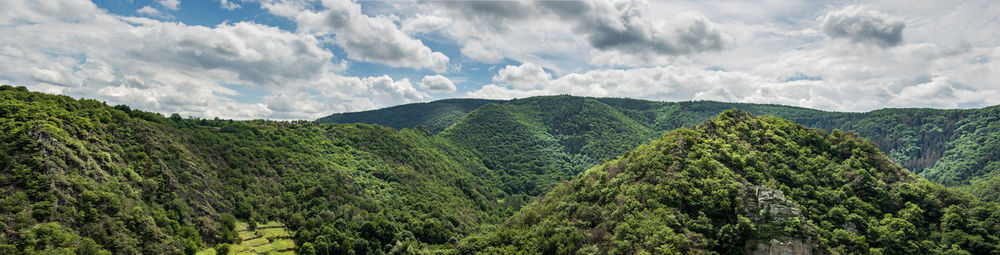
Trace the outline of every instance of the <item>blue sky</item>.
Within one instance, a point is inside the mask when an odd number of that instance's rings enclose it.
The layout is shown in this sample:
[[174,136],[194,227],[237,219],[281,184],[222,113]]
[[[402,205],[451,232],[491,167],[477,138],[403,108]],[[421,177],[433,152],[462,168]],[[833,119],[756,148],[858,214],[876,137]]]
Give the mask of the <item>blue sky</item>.
[[[177,10],[167,9],[156,0],[110,0],[108,1],[94,1],[98,8],[106,9],[109,13],[124,16],[149,16],[137,11],[142,8],[149,6],[163,13],[162,17],[152,17],[165,21],[180,22],[185,24],[210,27],[223,23],[252,22],[291,31],[297,30],[294,21],[273,15],[262,9],[259,4],[238,2],[240,8],[230,10],[226,9],[217,1],[182,1]],[[477,90],[483,84],[488,84],[497,69],[518,63],[509,59],[496,63],[483,63],[460,58],[461,46],[436,33],[413,36],[432,49],[448,56],[456,56],[451,62],[461,65],[461,69],[448,72],[453,81],[463,81],[455,84],[457,89],[453,95],[459,95]],[[352,62],[343,73],[347,75],[364,77],[386,75],[398,79],[407,78],[418,82],[423,76],[437,74],[433,71],[394,67],[364,62]],[[242,93],[234,99],[244,102],[258,101],[262,94],[242,86],[228,86]],[[361,5],[363,12],[369,15],[377,15],[377,11],[367,7],[378,6],[379,2],[371,1]],[[321,46],[339,56],[345,56],[343,49],[334,44],[327,44]]]
[[319,0],[56,0],[46,1],[8,0],[0,4],[0,83],[25,86],[32,90],[95,99],[166,114],[243,119],[312,119],[338,112],[366,110],[408,103],[460,97],[504,99],[556,94],[603,97],[626,97],[665,101],[700,100],[782,104],[837,111],[865,111],[887,107],[968,108],[1000,104],[1000,46],[1000,4],[996,1],[812,1],[806,0],[706,1],[586,0],[540,1],[519,0],[477,1],[394,0],[390,1]]

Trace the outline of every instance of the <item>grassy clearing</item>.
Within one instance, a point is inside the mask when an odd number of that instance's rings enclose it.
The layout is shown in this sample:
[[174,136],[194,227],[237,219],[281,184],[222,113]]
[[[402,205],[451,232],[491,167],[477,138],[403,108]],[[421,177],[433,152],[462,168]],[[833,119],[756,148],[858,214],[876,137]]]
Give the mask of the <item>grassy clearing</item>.
[[[237,244],[231,244],[229,254],[240,255],[272,254],[289,255],[295,254],[294,250],[296,247],[293,240],[291,240],[292,233],[287,230],[281,223],[272,221],[267,223],[258,225],[256,230],[250,231],[246,222],[237,222],[236,227],[238,234],[242,241]],[[215,248],[208,248],[199,251],[196,255],[216,255]],[[276,252],[282,250],[288,250],[283,252]]]

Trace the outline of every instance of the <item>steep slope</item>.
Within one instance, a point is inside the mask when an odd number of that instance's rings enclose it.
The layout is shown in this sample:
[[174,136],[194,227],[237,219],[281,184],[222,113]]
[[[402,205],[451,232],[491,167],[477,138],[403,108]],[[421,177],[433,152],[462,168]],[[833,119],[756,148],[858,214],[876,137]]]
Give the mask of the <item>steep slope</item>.
[[463,240],[458,247],[460,253],[510,254],[525,253],[554,254],[778,254],[783,253],[814,254],[986,254],[1000,252],[1000,207],[995,203],[983,203],[915,176],[891,161],[873,144],[853,134],[838,131],[828,134],[821,130],[809,129],[777,117],[755,117],[743,111],[727,111],[693,129],[678,129],[617,159],[593,168],[569,182],[560,185],[504,223]]
[[503,102],[499,100],[471,99],[446,99],[432,102],[409,104],[368,111],[332,114],[315,121],[322,123],[362,123],[377,124],[392,127],[396,129],[423,127],[434,133],[438,133],[459,120],[464,115],[486,104]]
[[958,138],[947,143],[947,149],[940,160],[936,161],[925,173],[928,179],[948,185],[957,185],[977,196],[990,201],[1000,201],[1000,106],[994,106],[974,112],[967,118],[956,124],[959,128],[955,133]]
[[510,209],[496,202],[507,196],[491,182],[494,174],[470,153],[453,145],[449,140],[423,132],[363,124],[325,125],[308,122],[240,121],[170,118],[121,106],[110,107],[100,102],[32,92],[20,87],[1,86],[0,91],[0,193],[0,254],[66,253],[167,254],[190,252],[219,243],[236,241],[235,218],[258,222],[281,221],[295,232],[294,238],[299,247],[339,253],[447,247],[450,240],[468,233],[481,223],[498,221]]
[[[789,106],[702,101],[684,102],[659,102],[622,98],[592,98],[565,96],[545,96],[498,102],[505,105],[518,106],[513,108],[525,115],[534,116],[539,122],[534,125],[547,127],[547,132],[563,146],[559,151],[571,155],[585,156],[583,163],[576,171],[580,171],[604,160],[610,159],[659,134],[678,128],[692,126],[727,109],[740,109],[756,115],[770,115],[782,117],[806,126],[831,131],[836,129],[854,132],[872,141],[895,162],[916,173],[924,175],[926,170],[933,167],[939,172],[944,168],[953,176],[945,179],[928,175],[932,180],[949,185],[970,185],[971,189],[988,186],[994,182],[985,180],[1000,174],[984,173],[977,166],[988,166],[997,159],[986,156],[994,152],[984,142],[989,140],[990,130],[976,131],[988,127],[986,123],[1000,114],[993,108],[957,110],[917,109],[884,109],[862,113],[829,112]],[[385,112],[369,112],[356,114],[356,121],[382,123],[383,115],[393,111],[387,108]],[[967,161],[958,153],[936,166],[947,151],[959,151],[981,155]],[[586,134],[569,132],[581,126],[593,127],[602,125],[595,130],[614,130],[622,132],[594,132]],[[602,114],[608,118],[590,118],[580,115],[587,112]],[[410,112],[418,120],[435,113]],[[596,148],[611,148],[586,151],[582,149],[587,145]],[[621,125],[626,130],[614,129],[613,125]],[[588,102],[587,107],[580,108],[584,102]],[[995,199],[987,195],[982,198]]]
[[653,132],[625,116],[610,106],[589,98],[557,96],[553,97],[537,97],[526,100],[515,100],[508,104],[488,104],[470,113],[464,118],[439,134],[476,153],[486,166],[500,174],[500,183],[505,183],[507,193],[534,196],[546,191],[559,181],[566,180],[588,168],[620,154],[653,138]]
[[572,171],[584,162],[578,157],[574,157],[567,153],[554,137],[547,133],[545,127],[538,125],[538,121],[510,106],[495,104],[488,104],[472,112],[440,135],[474,152],[477,157],[481,159],[486,167],[495,171],[499,176],[498,182],[504,184],[505,191],[513,194],[517,193],[535,196],[548,189],[544,184],[551,184],[577,173]]

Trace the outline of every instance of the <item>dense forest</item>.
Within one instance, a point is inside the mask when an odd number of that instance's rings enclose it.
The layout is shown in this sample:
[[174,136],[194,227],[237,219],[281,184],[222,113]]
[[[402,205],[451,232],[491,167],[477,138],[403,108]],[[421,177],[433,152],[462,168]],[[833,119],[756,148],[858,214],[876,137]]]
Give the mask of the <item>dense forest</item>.
[[[368,112],[335,115],[316,121],[239,121],[168,116],[90,100],[27,91],[24,87],[1,86],[0,91],[0,193],[0,254],[187,254],[221,251],[245,239],[238,234],[259,223],[278,222],[289,230],[296,254],[638,253],[747,253],[762,248],[795,247],[827,253],[997,253],[998,218],[996,201],[1000,182],[997,148],[1000,107],[970,110],[890,109],[864,113],[837,113],[782,106],[709,102],[664,103],[630,99],[553,96],[504,101],[463,99],[400,106]],[[786,117],[754,117],[748,113]]]
[[[476,127],[470,128],[484,139],[495,139],[489,143],[458,143],[481,153],[480,157],[501,161],[494,158],[497,153],[488,153],[495,148],[506,148],[510,152],[498,154],[507,157],[516,156],[521,161],[540,162],[544,165],[572,165],[574,174],[607,160],[616,158],[623,152],[655,138],[659,135],[677,128],[694,126],[729,109],[739,109],[755,115],[768,115],[782,117],[799,124],[828,131],[838,130],[854,132],[872,141],[894,161],[911,171],[939,183],[965,189],[984,199],[998,202],[1000,191],[1000,148],[995,147],[1000,138],[1000,106],[977,109],[943,110],[933,109],[885,109],[861,113],[820,111],[811,109],[777,105],[730,103],[707,101],[679,102],[660,102],[622,98],[592,98],[568,96],[544,96],[505,101],[464,99],[465,105],[501,104],[508,115],[527,116],[518,120],[539,130],[534,136],[523,136],[530,141],[495,138],[509,135],[505,129]],[[398,106],[375,111],[353,113],[346,119],[344,114],[332,115],[318,120],[319,122],[388,124],[397,128],[410,128],[445,125],[450,127],[441,133],[448,134],[453,130],[471,129],[463,126],[488,125],[495,126],[513,124],[509,119],[487,117],[494,124],[467,120],[484,116],[478,111],[490,111],[489,115],[497,115],[498,107],[486,107],[466,111],[466,118],[447,124],[428,121],[445,119],[437,116],[447,108],[449,117],[458,113],[452,101],[443,100],[435,102]],[[523,144],[538,144],[558,156],[511,152],[524,150]],[[567,179],[573,175],[563,175],[559,178],[542,179],[532,185],[548,187],[555,183],[546,181],[550,179]],[[386,123],[387,116],[399,116],[392,112],[405,112],[413,118],[392,118],[392,123]]]
[[255,222],[282,221],[295,231],[294,239],[303,249],[335,254],[445,248],[483,223],[498,222],[524,204],[527,198],[506,199],[504,192],[494,186],[495,175],[471,154],[424,130],[400,130],[368,124],[324,125],[308,122],[242,121],[194,119],[160,115],[94,101],[30,92],[22,87],[3,86],[0,92],[0,190],[4,195],[0,200],[0,254],[106,253],[123,254],[191,253],[209,246],[237,241],[233,226],[236,219]]
[[560,185],[504,223],[467,238],[458,245],[459,253],[510,254],[528,253],[547,254],[776,254],[807,254],[813,251],[837,254],[994,254],[1000,252],[1000,206],[995,203],[978,202],[967,195],[917,177],[889,160],[874,144],[850,133],[836,131],[829,134],[821,130],[809,129],[777,117],[755,117],[743,111],[727,111],[697,127],[678,129],[617,159],[593,168],[571,181]]

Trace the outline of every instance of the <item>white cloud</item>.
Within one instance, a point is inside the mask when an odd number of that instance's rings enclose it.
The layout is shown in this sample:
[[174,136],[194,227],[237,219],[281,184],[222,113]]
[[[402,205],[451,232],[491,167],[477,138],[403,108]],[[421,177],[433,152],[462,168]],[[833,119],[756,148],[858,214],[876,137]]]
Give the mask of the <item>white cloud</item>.
[[236,1],[238,0],[220,0],[221,9],[222,8],[228,10],[234,10],[242,7],[242,6],[234,1]]
[[160,11],[150,6],[145,6],[135,11],[139,14],[148,16],[153,17],[159,17],[163,14]]
[[413,35],[416,34],[424,34],[437,31],[449,25],[452,21],[450,18],[430,15],[423,15],[419,14],[414,17],[405,20],[402,25],[401,30],[407,34]]
[[[713,70],[689,65],[625,69],[604,69],[578,73],[569,73],[554,79],[534,79],[531,86],[515,86],[507,82],[507,87],[491,84],[465,95],[471,97],[505,99],[536,95],[561,94],[601,97],[625,97],[664,101],[709,100],[736,102],[771,103],[841,111],[866,111],[888,106],[899,107],[935,107],[939,108],[976,107],[1000,103],[1000,91],[995,87],[958,84],[943,76],[916,82],[896,76],[864,75],[860,73],[849,73],[842,76],[835,75],[852,62],[834,63],[824,66],[817,66],[809,75],[816,75],[811,79],[790,79],[804,74],[794,74],[789,71],[768,73]],[[778,58],[784,60],[796,59],[807,62],[816,60],[803,54]],[[495,81],[507,79],[497,77],[525,77],[521,76],[510,76],[511,72],[501,75],[506,68],[495,76]],[[891,73],[903,70],[887,69],[871,71]],[[900,55],[907,51],[905,47],[892,54]],[[914,61],[909,58],[892,60],[901,62]]]
[[[237,118],[315,118],[339,111],[370,109],[376,107],[426,100],[428,96],[414,88],[407,79],[395,80],[387,76],[361,78],[338,75],[333,53],[321,47],[321,40],[310,34],[284,31],[277,28],[249,22],[225,23],[211,27],[187,25],[141,18],[110,15],[92,5],[69,0],[48,5],[39,5],[29,1],[5,1],[0,9],[0,13],[11,14],[0,18],[0,35],[0,70],[5,70],[0,79],[35,90],[103,100],[113,104],[127,104],[139,109],[190,116]],[[268,96],[256,96],[247,91],[261,91]]]
[[263,3],[262,6],[274,15],[286,17],[295,21],[300,31],[322,35],[329,34],[334,34],[333,41],[347,52],[349,58],[362,61],[377,63],[389,66],[425,69],[441,72],[447,71],[449,58],[442,53],[433,51],[419,40],[412,38],[398,28],[390,17],[382,16],[371,17],[362,13],[360,5],[349,0],[324,0],[322,4],[323,10],[316,13],[300,2],[280,1]]
[[[88,1],[0,1],[0,64],[0,79],[35,90],[130,104],[138,108],[185,115],[249,118],[314,118],[334,112],[360,110],[437,98],[455,91],[454,84],[461,77],[471,77],[462,85],[488,84],[465,95],[474,97],[507,98],[552,94],[629,97],[671,101],[699,99],[786,104],[832,110],[862,111],[885,107],[977,107],[1000,103],[1000,38],[989,32],[1000,28],[1000,1],[977,0],[955,3],[925,0],[906,1],[882,0],[865,2],[863,7],[803,0],[779,1],[649,1],[635,0],[521,1],[423,1],[273,0],[251,1],[218,0],[223,8],[233,9],[256,3],[269,13],[295,21],[296,32],[246,21],[208,26],[191,26],[142,18],[111,15]],[[503,63],[492,75],[449,73],[464,67],[486,68],[475,62]],[[163,18],[170,6],[180,8],[179,0],[136,10],[139,15]],[[403,72],[406,77],[425,77],[418,82],[384,76],[377,70],[383,66],[417,69]],[[357,70],[354,60],[379,64],[370,70]],[[340,74],[345,71],[374,73],[374,77],[351,77]],[[347,56],[334,56],[341,48]],[[444,56],[457,50],[462,55]]]
[[181,3],[180,0],[157,0],[157,3],[164,7],[165,8],[171,10],[178,10]]
[[697,12],[674,13],[668,16],[655,16],[647,13],[650,7],[646,1],[634,0],[607,1],[603,0],[574,0],[570,1],[423,1],[435,14],[451,17],[454,22],[443,32],[461,44],[463,55],[480,61],[497,62],[508,59],[524,62],[535,62],[559,72],[569,69],[582,69],[590,54],[616,54],[618,59],[647,60],[641,62],[621,61],[614,64],[625,66],[644,66],[663,62],[662,59],[704,52],[720,51],[730,46],[732,39],[720,26]]
[[860,6],[848,6],[848,7],[830,12],[821,18],[823,31],[829,36],[833,38],[844,38],[856,43],[867,44],[871,44],[882,47],[889,47],[896,46],[902,43],[903,39],[903,29],[906,27],[904,23],[875,10],[867,10]]
[[473,98],[496,99],[508,100],[518,98],[524,98],[534,96],[547,95],[552,93],[541,90],[521,90],[511,89],[492,84],[488,84],[478,90],[467,93],[465,97]]
[[1000,91],[995,89],[989,90],[975,91],[967,89],[957,88],[955,83],[951,81],[948,77],[939,76],[931,79],[930,81],[912,86],[905,87],[887,103],[891,106],[920,107],[947,108],[954,108],[983,105],[990,101],[996,104],[996,99],[1000,97]]
[[440,75],[434,75],[432,76],[424,76],[421,81],[419,88],[430,92],[452,92],[456,91],[456,87],[451,80],[444,76]]
[[545,71],[542,67],[532,63],[525,63],[519,66],[513,66],[509,65],[502,69],[493,77],[493,81],[510,85],[515,88],[520,89],[531,89],[543,86],[551,81],[551,75]]

